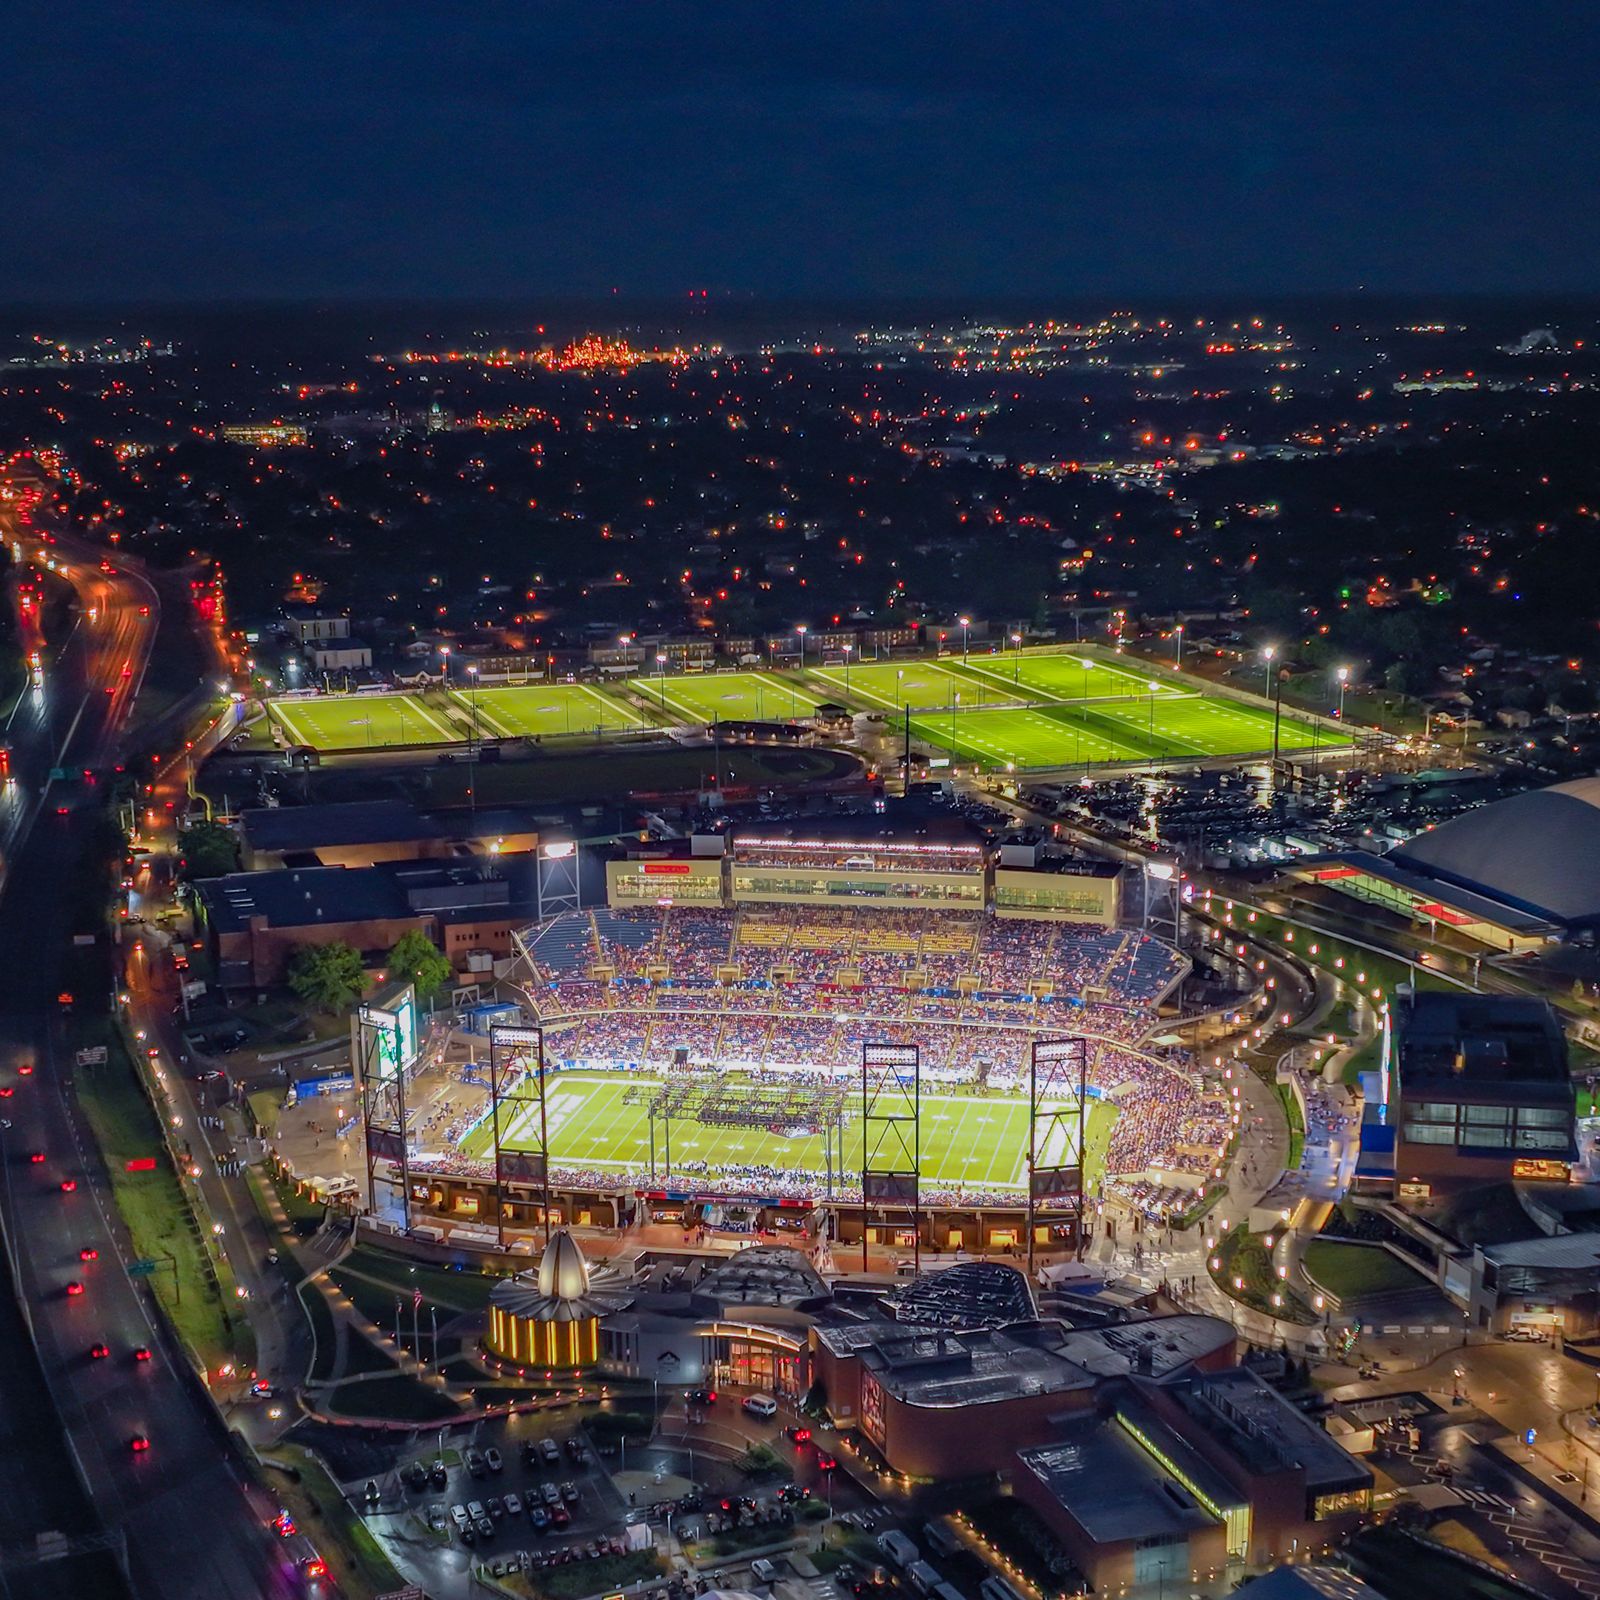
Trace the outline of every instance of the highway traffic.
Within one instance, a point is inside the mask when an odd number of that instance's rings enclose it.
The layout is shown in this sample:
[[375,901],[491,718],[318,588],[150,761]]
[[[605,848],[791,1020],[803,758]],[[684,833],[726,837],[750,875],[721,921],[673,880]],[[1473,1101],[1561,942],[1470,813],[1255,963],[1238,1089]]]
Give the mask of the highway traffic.
[[[61,964],[74,932],[62,893],[91,827],[93,787],[115,763],[156,634],[160,599],[149,581],[123,564],[101,566],[99,553],[43,526],[27,497],[0,503],[0,531],[26,555],[52,561],[76,594],[76,618],[60,642],[40,639],[36,682],[25,689],[10,728],[12,775],[0,824],[6,871],[0,902],[0,967],[7,975],[8,1004],[0,1018],[0,1194],[17,1247],[22,1291],[32,1315],[48,1384],[105,1530],[124,1541],[134,1589],[141,1596],[302,1596],[307,1591],[267,1527],[273,1508],[246,1488],[222,1420],[165,1324],[145,1280],[127,1272],[133,1257],[99,1154],[77,1103],[74,1063],[63,1045]],[[0,1464],[0,1542],[12,1543],[43,1527],[37,1471],[24,1450]]]

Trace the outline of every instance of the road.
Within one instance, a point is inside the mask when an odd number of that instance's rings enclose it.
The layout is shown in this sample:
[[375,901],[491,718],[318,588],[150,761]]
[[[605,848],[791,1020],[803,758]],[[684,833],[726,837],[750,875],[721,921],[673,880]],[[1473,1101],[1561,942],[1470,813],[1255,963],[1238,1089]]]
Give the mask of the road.
[[[78,622],[58,645],[45,641],[41,687],[28,691],[10,733],[15,790],[3,824],[8,866],[0,906],[0,960],[7,975],[7,1005],[0,1019],[0,1088],[11,1087],[0,1136],[5,1182],[0,1191],[19,1246],[21,1287],[32,1312],[47,1379],[105,1526],[124,1535],[135,1589],[143,1597],[286,1597],[305,1593],[266,1527],[266,1502],[254,1500],[233,1463],[224,1427],[166,1332],[149,1289],[124,1270],[132,1254],[100,1160],[77,1107],[73,1070],[61,1044],[61,957],[74,933],[62,895],[93,817],[82,785],[49,781],[50,768],[101,769],[115,760],[155,634],[160,602],[149,582],[121,566],[109,575],[99,570],[99,553],[60,534],[47,546],[13,502],[0,504],[0,534],[65,563],[80,604]],[[28,1497],[29,1457],[20,1451],[0,1461],[0,1482]],[[132,1452],[135,1434],[150,1440],[147,1454]],[[96,1341],[110,1347],[104,1360],[89,1355]],[[141,1345],[153,1353],[148,1363],[133,1357]],[[69,1281],[83,1284],[82,1295],[67,1294]]]

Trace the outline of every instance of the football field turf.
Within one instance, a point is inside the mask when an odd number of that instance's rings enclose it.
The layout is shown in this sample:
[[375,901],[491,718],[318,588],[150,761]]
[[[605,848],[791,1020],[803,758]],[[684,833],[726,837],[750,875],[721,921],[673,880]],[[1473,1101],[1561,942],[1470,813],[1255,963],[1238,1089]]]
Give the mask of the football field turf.
[[326,750],[371,748],[466,741],[468,734],[466,715],[424,704],[417,696],[402,694],[338,694],[298,700],[270,701],[270,714],[278,720],[292,743]]
[[[1021,1191],[1025,1183],[1028,1124],[1027,1100],[1019,1096],[937,1095],[922,1095],[921,1166],[923,1181],[931,1187]],[[548,1083],[546,1111],[551,1166],[621,1172],[649,1165],[650,1131],[645,1102],[660,1082],[629,1075],[575,1071],[554,1074]],[[788,1137],[768,1129],[709,1126],[685,1119],[671,1123],[673,1164],[706,1162],[711,1167],[750,1164],[822,1172],[826,1165],[820,1136]],[[1117,1110],[1107,1102],[1093,1101],[1088,1112],[1088,1179],[1092,1187],[1099,1182]],[[523,1126],[532,1127],[538,1109],[524,1106],[502,1136],[507,1148],[532,1148],[537,1142],[521,1136]],[[858,1174],[861,1162],[861,1124],[852,1118],[844,1130],[844,1158],[847,1174]],[[481,1159],[492,1157],[492,1131],[487,1121],[463,1141],[462,1153]],[[656,1129],[658,1169],[665,1161],[661,1128]],[[1065,1152],[1048,1151],[1050,1160],[1066,1160]]]
[[984,673],[964,669],[959,661],[915,661],[899,665],[884,662],[813,669],[808,676],[825,686],[826,695],[848,704],[866,705],[879,709],[963,707],[1009,703],[1028,698],[1028,691]]
[[[1267,710],[1207,696],[1147,695],[1142,699],[1011,709],[984,709],[912,715],[913,734],[961,759],[1021,768],[1068,767],[1084,763],[1189,760],[1270,752],[1273,745],[1273,714]],[[1281,750],[1299,749],[1313,743],[1313,725],[1285,714],[1278,731]]]
[[777,674],[750,671],[742,672],[634,678],[628,687],[656,709],[666,719],[708,724],[727,720],[764,720],[811,716],[819,703],[816,697]]
[[463,711],[470,711],[475,702],[480,734],[490,737],[550,737],[644,727],[644,719],[629,706],[598,689],[584,684],[554,683],[482,687],[475,692],[453,689],[452,698]]

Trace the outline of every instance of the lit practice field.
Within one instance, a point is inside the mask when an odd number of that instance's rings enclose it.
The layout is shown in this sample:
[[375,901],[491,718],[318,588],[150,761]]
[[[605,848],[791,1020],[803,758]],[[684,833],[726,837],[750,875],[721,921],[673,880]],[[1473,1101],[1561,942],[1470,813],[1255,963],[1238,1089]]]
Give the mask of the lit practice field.
[[744,672],[634,678],[627,686],[667,720],[707,725],[719,721],[765,720],[812,716],[818,703],[815,697],[777,674],[750,671]]
[[998,685],[1007,683],[1020,698],[1071,702],[1081,700],[1149,698],[1151,682],[1156,684],[1156,698],[1178,696],[1194,691],[1164,675],[1092,657],[1085,653],[998,655],[971,659],[970,668]]
[[466,713],[475,705],[481,734],[491,737],[550,737],[645,727],[644,719],[629,707],[596,688],[580,684],[554,683],[480,687],[475,693],[458,688],[452,690],[452,699]]
[[415,695],[348,694],[269,702],[270,713],[282,726],[292,744],[313,747],[320,751],[461,742],[468,737],[465,713],[454,719],[450,712],[426,705]]
[[869,663],[813,669],[809,675],[826,686],[826,694],[845,703],[887,710],[909,707],[915,710],[946,707],[958,703],[963,707],[1013,703],[1028,696],[1011,685],[979,672],[964,670],[959,661],[922,661],[905,664]]
[[[1025,1188],[1028,1124],[1027,1101],[1018,1095],[940,1095],[924,1092],[921,1102],[921,1170],[924,1183],[933,1188],[970,1188],[981,1193]],[[661,1082],[637,1076],[573,1071],[553,1074],[548,1082],[546,1112],[551,1166],[613,1172],[649,1166],[650,1130],[646,1102]],[[706,1162],[712,1173],[730,1166],[758,1165],[820,1173],[826,1168],[822,1140],[812,1136],[790,1138],[768,1129],[709,1126],[687,1119],[673,1119],[671,1133],[673,1164]],[[1088,1110],[1086,1183],[1093,1189],[1100,1182],[1117,1109],[1105,1101],[1092,1101]],[[522,1106],[502,1136],[505,1148],[535,1148],[521,1130],[536,1127],[537,1108]],[[857,1175],[861,1164],[861,1124],[852,1112],[843,1136],[846,1174]],[[492,1160],[492,1130],[487,1121],[463,1140],[462,1154]],[[656,1129],[658,1171],[664,1163],[664,1143],[660,1127]],[[1068,1151],[1047,1150],[1043,1156],[1052,1163],[1067,1160]]]
[[[913,734],[961,759],[1021,768],[1068,767],[1086,763],[1155,761],[1266,753],[1273,748],[1273,713],[1267,709],[1208,697],[1147,694],[1144,698],[1083,704],[912,715]],[[1279,729],[1279,747],[1284,751],[1308,747],[1317,737],[1313,725],[1285,713]]]

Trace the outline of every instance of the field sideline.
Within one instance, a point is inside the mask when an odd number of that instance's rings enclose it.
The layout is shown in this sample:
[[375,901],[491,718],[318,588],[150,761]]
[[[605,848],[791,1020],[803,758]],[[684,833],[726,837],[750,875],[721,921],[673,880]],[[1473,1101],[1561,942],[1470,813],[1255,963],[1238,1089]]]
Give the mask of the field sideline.
[[[922,1176],[928,1184],[943,1188],[969,1187],[980,1192],[1020,1190],[1025,1186],[1028,1121],[1026,1101],[1013,1095],[929,1094],[922,1096]],[[643,1096],[627,1102],[629,1089],[651,1093],[661,1081],[630,1074],[571,1071],[553,1074],[546,1096],[551,1165],[616,1172],[648,1166],[650,1158],[649,1120]],[[820,1137],[789,1138],[764,1128],[711,1127],[690,1121],[674,1121],[671,1132],[673,1164],[706,1162],[710,1169],[754,1165],[822,1172],[825,1164]],[[1104,1173],[1106,1151],[1118,1111],[1107,1102],[1093,1101],[1088,1112],[1088,1181],[1095,1187]],[[845,1126],[845,1170],[855,1174],[861,1165],[861,1126],[854,1118]],[[492,1158],[492,1132],[487,1122],[466,1137],[461,1153],[481,1159]],[[522,1123],[513,1123],[502,1137],[506,1148],[525,1148],[530,1141],[518,1137]],[[662,1133],[657,1129],[657,1163],[664,1163]],[[525,1106],[519,1116],[532,1120],[538,1113]]]

